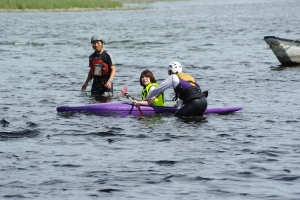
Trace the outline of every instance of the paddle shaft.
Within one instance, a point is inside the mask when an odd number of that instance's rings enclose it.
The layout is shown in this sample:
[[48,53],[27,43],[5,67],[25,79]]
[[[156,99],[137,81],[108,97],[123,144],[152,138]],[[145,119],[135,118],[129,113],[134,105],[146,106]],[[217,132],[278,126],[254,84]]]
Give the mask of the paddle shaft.
[[[139,105],[135,104],[134,105],[136,106],[140,113],[140,115],[143,115],[142,111]],[[134,100],[132,98],[128,96],[127,98],[128,98],[132,101]]]
[[[129,96],[126,95],[128,95],[127,91],[127,87],[124,87],[121,91],[124,95],[132,101],[134,100]],[[140,115],[143,115],[143,113],[139,105],[135,104],[134,104],[137,108],[139,111]]]

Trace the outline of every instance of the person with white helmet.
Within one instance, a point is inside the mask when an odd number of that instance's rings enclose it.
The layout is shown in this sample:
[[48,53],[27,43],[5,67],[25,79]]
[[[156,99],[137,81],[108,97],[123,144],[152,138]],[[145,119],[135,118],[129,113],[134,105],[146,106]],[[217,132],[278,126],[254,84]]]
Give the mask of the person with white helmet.
[[112,55],[103,48],[105,42],[102,36],[100,35],[94,35],[91,39],[92,48],[94,49],[94,53],[92,53],[89,57],[89,65],[90,69],[88,73],[88,75],[85,82],[82,86],[82,91],[86,90],[87,87],[90,80],[93,79],[93,81],[91,91],[91,95],[96,97],[103,96],[108,97],[112,97],[113,95],[113,80],[115,76],[116,72],[115,62],[114,61]]
[[[156,96],[167,89],[173,87],[175,94],[174,100],[180,99],[182,101],[174,106],[177,106],[182,103],[181,107],[179,109],[175,114],[176,118],[177,117],[203,116],[204,113],[207,107],[207,91],[204,93],[202,93],[200,87],[196,82],[194,78],[188,74],[182,73],[182,65],[178,62],[171,62],[168,67],[168,76],[159,86],[155,87],[145,99],[145,100],[149,100],[153,97]],[[139,101],[134,100],[133,103],[139,104]]]

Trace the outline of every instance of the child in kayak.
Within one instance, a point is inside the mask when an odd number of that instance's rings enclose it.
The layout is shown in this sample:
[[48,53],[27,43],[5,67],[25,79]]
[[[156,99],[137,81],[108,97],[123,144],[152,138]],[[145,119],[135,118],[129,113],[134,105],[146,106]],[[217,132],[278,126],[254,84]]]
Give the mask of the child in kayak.
[[161,92],[156,95],[153,96],[147,100],[145,99],[148,94],[156,87],[159,85],[156,80],[153,74],[150,70],[145,70],[141,73],[140,78],[140,85],[144,87],[143,88],[141,95],[142,100],[141,101],[133,100],[133,104],[134,103],[138,102],[139,105],[144,105],[161,106],[165,106],[164,93],[165,92]]

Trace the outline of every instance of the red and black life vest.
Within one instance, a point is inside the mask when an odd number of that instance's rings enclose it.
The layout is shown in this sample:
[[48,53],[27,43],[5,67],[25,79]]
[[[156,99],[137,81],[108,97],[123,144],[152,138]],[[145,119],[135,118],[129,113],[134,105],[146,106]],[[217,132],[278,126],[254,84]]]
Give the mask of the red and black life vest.
[[100,54],[93,53],[89,58],[90,64],[90,69],[91,73],[94,78],[99,78],[105,76],[110,75],[111,71],[110,67],[108,63],[109,63],[109,56],[105,51]]

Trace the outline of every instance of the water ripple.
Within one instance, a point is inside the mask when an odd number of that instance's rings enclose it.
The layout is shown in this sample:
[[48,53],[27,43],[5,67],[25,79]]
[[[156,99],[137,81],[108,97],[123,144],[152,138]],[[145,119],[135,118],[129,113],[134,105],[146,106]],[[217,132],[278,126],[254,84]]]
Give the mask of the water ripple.
[[5,139],[9,139],[26,138],[32,138],[37,137],[40,133],[40,131],[36,130],[25,129],[25,130],[18,131],[6,132],[0,131],[0,138]]

